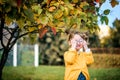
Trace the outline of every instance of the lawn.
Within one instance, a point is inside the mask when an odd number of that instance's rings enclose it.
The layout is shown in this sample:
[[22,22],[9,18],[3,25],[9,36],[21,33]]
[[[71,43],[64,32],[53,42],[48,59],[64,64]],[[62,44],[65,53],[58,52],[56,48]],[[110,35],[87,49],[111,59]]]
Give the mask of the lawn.
[[[63,66],[43,66],[44,65],[37,67],[38,68],[28,66],[10,67],[5,67],[3,71],[3,80],[63,80],[65,67]],[[91,80],[120,80],[120,68],[89,68],[89,72],[90,74]]]

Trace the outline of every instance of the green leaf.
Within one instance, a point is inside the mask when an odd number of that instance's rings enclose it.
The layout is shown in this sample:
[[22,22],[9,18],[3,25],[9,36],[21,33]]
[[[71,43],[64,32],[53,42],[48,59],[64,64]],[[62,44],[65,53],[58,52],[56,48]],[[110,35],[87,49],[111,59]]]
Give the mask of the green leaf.
[[9,5],[5,5],[5,10],[4,8],[5,12],[9,13],[7,12],[11,11],[11,6]]
[[12,19],[18,18],[16,16],[18,15],[17,8],[14,7],[10,10],[11,11],[7,13],[8,17],[10,17]]
[[106,25],[108,25],[109,20],[107,16],[105,16],[105,19],[104,17]]
[[102,25],[105,21],[105,23],[107,26],[109,21],[107,16],[102,16],[101,19],[100,18]]
[[105,15],[108,15],[110,12],[109,8],[108,10],[107,8],[104,12]]
[[87,6],[88,8],[89,4],[85,1],[83,2],[81,2],[80,7],[86,9]]
[[50,6],[60,7],[59,6],[59,2],[53,1],[51,1]]
[[61,6],[60,7],[60,8],[63,12],[65,9],[65,7]]
[[78,9],[75,9],[74,12],[75,16],[76,16],[81,13],[80,12]]
[[79,18],[75,19],[77,20],[76,23],[77,23],[77,27],[80,27],[81,23],[81,19]]
[[24,13],[28,20],[32,21],[32,23],[34,19],[33,18],[33,13],[31,9],[24,9]]
[[42,13],[42,9],[38,9],[38,14],[40,15]]
[[70,25],[71,19],[71,17],[66,17],[65,16],[64,21],[67,26]]
[[103,25],[104,20],[103,15],[100,19],[100,20]]
[[46,12],[47,17],[51,20],[49,21],[53,21],[53,17],[52,14],[47,11]]
[[40,18],[40,22],[45,25],[47,24],[49,20],[47,16],[45,15],[41,15]]
[[86,10],[90,7],[87,6],[84,6],[83,9]]
[[87,14],[84,12],[80,12],[80,18],[84,20],[86,23],[87,19]]
[[69,0],[62,0],[66,3],[69,3]]
[[32,9],[36,11],[40,8],[39,5],[34,5],[36,6],[32,6]]
[[73,5],[68,3],[66,6],[70,9],[73,10],[74,9]]
[[97,7],[95,8],[97,13],[99,13],[99,9],[101,8]]

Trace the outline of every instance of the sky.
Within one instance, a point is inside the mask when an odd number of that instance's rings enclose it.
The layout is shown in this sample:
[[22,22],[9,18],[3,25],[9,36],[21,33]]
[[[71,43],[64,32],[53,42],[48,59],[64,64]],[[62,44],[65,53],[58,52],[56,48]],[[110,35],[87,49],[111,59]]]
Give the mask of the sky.
[[106,2],[102,5],[100,9],[100,13],[103,13],[104,10],[109,9],[110,9],[110,12],[108,16],[107,14],[109,21],[108,25],[102,24],[101,23],[98,17],[98,24],[100,28],[99,37],[101,39],[107,36],[110,36],[109,31],[111,26],[112,27],[113,27],[113,23],[116,18],[118,18],[120,21],[120,0],[117,1],[119,1],[119,5],[117,5],[114,7],[112,7],[110,3],[109,4],[110,0],[106,0]]
[[[101,6],[100,11],[101,12],[102,12],[106,9],[110,9],[111,10],[108,16],[109,20],[108,26],[113,27],[112,23],[113,23],[116,18],[118,18],[120,21],[120,0],[116,0],[119,1],[119,5],[117,5],[114,7],[112,7],[110,3],[109,4],[110,0],[106,0],[106,2]],[[98,23],[100,25],[102,25],[99,20]]]

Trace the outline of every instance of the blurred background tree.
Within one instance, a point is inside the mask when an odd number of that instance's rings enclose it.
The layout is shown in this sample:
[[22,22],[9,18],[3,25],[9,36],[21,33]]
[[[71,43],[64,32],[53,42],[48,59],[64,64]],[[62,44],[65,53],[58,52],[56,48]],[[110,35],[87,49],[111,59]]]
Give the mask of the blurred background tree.
[[89,43],[90,45],[88,46],[92,48],[101,47],[101,45],[99,37],[97,32],[95,32],[89,36]]
[[108,34],[110,35],[105,37],[104,36],[101,40],[102,42],[101,43],[101,47],[108,48],[119,48],[120,46],[120,20],[116,19],[113,23],[113,27],[108,27],[109,29],[107,30],[109,30]]
[[57,32],[56,37],[53,37],[53,33],[52,35],[49,33],[48,33],[41,39],[39,39],[40,50],[39,48],[40,51],[39,54],[40,52],[39,59],[39,64],[46,65],[63,65],[64,64],[63,57],[64,52],[68,49],[68,45],[66,41],[66,36],[64,35],[62,35],[58,33]]
[[116,19],[113,24],[114,26],[112,29],[111,34],[112,46],[116,48],[120,48],[120,20]]

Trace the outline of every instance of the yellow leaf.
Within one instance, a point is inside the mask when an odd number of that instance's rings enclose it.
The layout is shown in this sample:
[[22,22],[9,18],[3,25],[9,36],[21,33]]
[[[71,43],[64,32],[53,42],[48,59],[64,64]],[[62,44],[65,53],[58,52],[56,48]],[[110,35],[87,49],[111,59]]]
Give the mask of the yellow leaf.
[[60,7],[59,6],[60,3],[56,1],[52,0],[54,1],[51,1],[50,6]]
[[10,18],[6,16],[5,18],[7,18],[5,20],[7,21],[5,21],[7,25],[11,25],[10,24],[13,20],[14,19],[10,19]]
[[31,21],[26,21],[27,26],[28,25],[31,25]]
[[64,4],[64,2],[60,0],[59,4],[60,2],[60,4]]
[[27,29],[31,32],[35,30],[35,27],[30,27]]
[[36,24],[40,24],[40,20],[38,18],[36,22],[38,23]]
[[59,27],[64,27],[65,25],[65,23],[64,22],[60,22],[56,25]]
[[50,4],[51,0],[47,0],[47,6]]
[[54,15],[55,20],[56,19],[60,18],[63,14],[62,10],[58,10]]
[[75,24],[71,27],[74,28],[78,27],[77,26],[77,24]]
[[66,17],[69,13],[69,11],[67,7],[65,7],[64,10],[64,14]]
[[89,4],[85,1],[83,2],[81,2],[80,7],[83,8],[84,6],[88,6]]
[[36,22],[39,16],[38,14],[34,14],[34,19]]
[[68,3],[66,6],[70,9],[73,10],[75,8],[73,6],[75,5],[71,4]]
[[78,0],[73,0],[73,3],[78,3]]
[[23,9],[28,9],[26,5],[23,5]]
[[0,0],[0,4],[2,4],[2,0]]
[[48,26],[52,27],[56,25],[52,22],[50,21],[49,21]]
[[75,13],[74,10],[71,10],[70,13],[72,15],[76,14]]
[[17,22],[19,26],[20,29],[21,27],[21,30],[24,26],[24,21],[21,19],[17,21]]
[[40,29],[44,26],[42,25],[40,25],[39,24],[38,29]]

